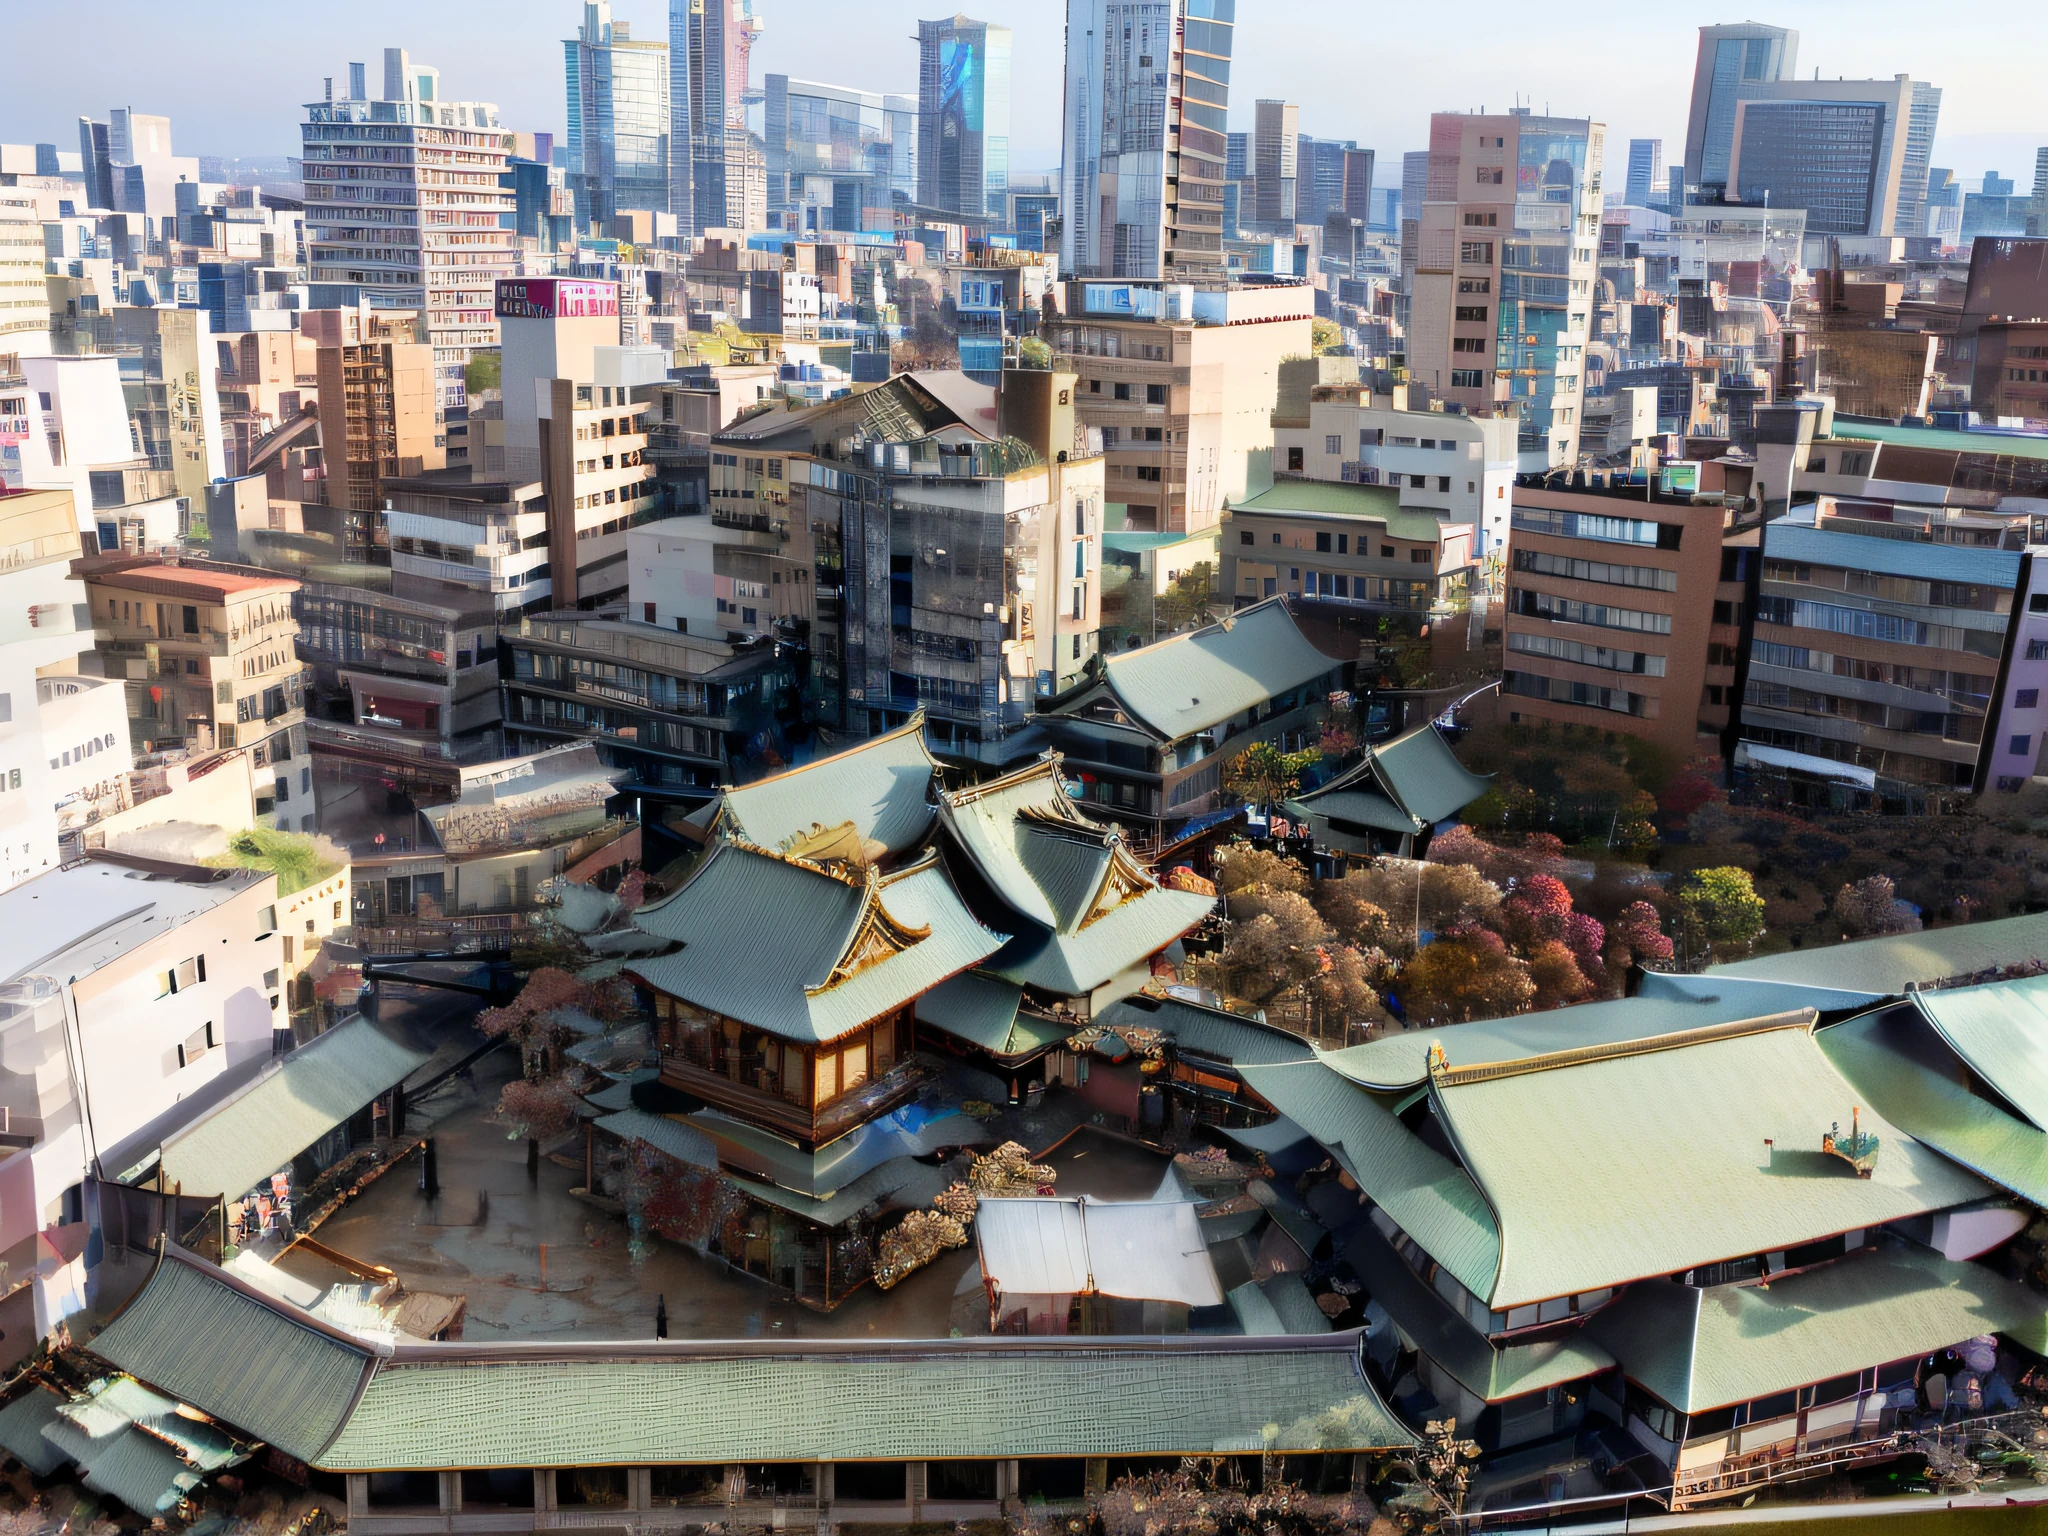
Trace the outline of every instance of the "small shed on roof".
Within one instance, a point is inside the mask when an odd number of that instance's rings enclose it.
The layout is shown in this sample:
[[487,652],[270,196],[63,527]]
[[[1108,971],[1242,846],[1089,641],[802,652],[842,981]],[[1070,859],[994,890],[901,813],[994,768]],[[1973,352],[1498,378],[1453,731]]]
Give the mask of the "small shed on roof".
[[1082,1197],[1006,1197],[982,1201],[975,1224],[985,1285],[990,1292],[992,1324],[1005,1331],[1066,1333],[1073,1302],[1088,1297],[1189,1308],[1221,1305],[1224,1299],[1192,1201],[1099,1202]]

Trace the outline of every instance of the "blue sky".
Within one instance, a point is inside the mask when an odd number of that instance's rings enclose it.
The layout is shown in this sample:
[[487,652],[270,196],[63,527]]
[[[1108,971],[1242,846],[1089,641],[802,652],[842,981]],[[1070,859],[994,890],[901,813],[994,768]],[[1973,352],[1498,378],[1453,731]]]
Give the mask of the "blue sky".
[[[320,95],[322,76],[344,77],[349,59],[377,62],[388,43],[440,67],[449,96],[497,100],[508,127],[558,130],[563,113],[560,41],[581,17],[577,0],[350,0],[346,5],[260,6],[237,0],[184,9],[136,0],[88,0],[72,5],[0,0],[11,47],[0,65],[0,141],[76,143],[75,118],[120,105],[169,114],[180,153],[283,154],[295,151],[301,104]],[[1356,0],[1241,0],[1232,95],[1247,126],[1254,97],[1281,96],[1300,103],[1303,132],[1357,140],[1390,158],[1424,144],[1429,111],[1506,107],[1516,99],[1607,122],[1612,138],[1663,136],[1668,159],[1679,156],[1698,24],[1744,15],[1625,0],[1577,0],[1564,4],[1470,0],[1462,7],[1368,5]],[[1941,6],[1897,0],[1772,0],[1747,14],[1801,30],[1800,72],[1857,77],[1909,72],[1945,88],[1936,161],[1971,179],[1990,168],[2030,184],[2035,145],[2048,143],[2048,100],[2039,83],[2048,50],[2048,5],[1965,0]],[[755,56],[755,79],[767,70],[883,90],[915,90],[915,20],[948,7],[914,0],[754,0],[767,28]],[[1013,165],[1021,170],[1056,166],[1064,6],[1055,0],[990,0],[971,13],[1014,29]],[[665,36],[665,7],[657,0],[618,0],[614,12],[644,36]]]

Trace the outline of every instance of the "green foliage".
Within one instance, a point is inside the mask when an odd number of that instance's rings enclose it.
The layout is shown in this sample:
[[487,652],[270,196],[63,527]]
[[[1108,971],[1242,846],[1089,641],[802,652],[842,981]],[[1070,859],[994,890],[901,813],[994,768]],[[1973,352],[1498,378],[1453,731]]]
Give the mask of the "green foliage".
[[502,357],[498,351],[480,351],[474,353],[464,369],[465,390],[474,397],[486,390],[502,389]]
[[1314,354],[1319,356],[1333,351],[1345,344],[1341,328],[1332,320],[1316,316],[1311,322],[1312,347]]
[[1167,591],[1156,597],[1155,612],[1158,625],[1163,632],[1173,632],[1192,624],[1206,623],[1210,616],[1209,607],[1214,579],[1214,568],[1210,561],[1200,561],[1181,574]]
[[1240,841],[1219,850],[1215,863],[1217,889],[1226,895],[1253,888],[1286,891],[1298,893],[1308,890],[1308,877],[1299,863]]
[[312,836],[269,828],[253,828],[233,835],[223,853],[203,860],[208,866],[267,870],[276,874],[278,895],[288,895],[315,884],[342,868],[342,862]]
[[1738,867],[1720,866],[1696,870],[1677,890],[1677,925],[1689,959],[1706,960],[1717,947],[1746,948],[1765,932],[1765,901],[1756,892],[1751,873]]
[[1030,336],[1022,339],[1019,344],[1019,363],[1022,368],[1038,370],[1048,370],[1052,367],[1053,351],[1049,344],[1040,337]]
[[1228,763],[1223,774],[1223,788],[1252,805],[1271,806],[1298,792],[1302,773],[1321,759],[1320,749],[1314,748],[1292,753],[1283,752],[1270,742],[1261,742],[1247,748]]

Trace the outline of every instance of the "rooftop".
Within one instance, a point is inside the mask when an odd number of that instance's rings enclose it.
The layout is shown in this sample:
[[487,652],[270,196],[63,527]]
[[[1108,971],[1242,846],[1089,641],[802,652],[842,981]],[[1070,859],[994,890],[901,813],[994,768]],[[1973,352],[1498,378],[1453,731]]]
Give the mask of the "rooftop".
[[1103,678],[1127,714],[1165,740],[1178,740],[1222,724],[1275,696],[1313,682],[1337,670],[1344,662],[1320,651],[1304,636],[1282,598],[1257,603],[1218,623],[1107,658]]
[[1892,935],[1831,946],[1797,950],[1711,967],[1700,979],[1707,984],[1724,977],[1791,982],[1883,996],[1899,995],[1912,988],[1993,979],[2003,968],[2036,966],[2048,952],[2048,912]]
[[2011,551],[1903,539],[1818,528],[1781,520],[1765,525],[1762,545],[1767,558],[1916,578],[1995,585],[2010,588],[2017,580],[2022,554]]
[[1442,536],[1443,524],[1431,513],[1404,509],[1400,504],[1398,489],[1390,485],[1372,486],[1309,479],[1277,478],[1271,488],[1233,506],[1232,512],[1287,513],[1367,519],[1383,522],[1390,536],[1434,544]]
[[67,980],[93,972],[164,933],[201,916],[256,885],[276,878],[266,871],[201,868],[95,851],[86,861],[52,870],[0,893],[0,930],[9,934],[8,959],[0,964],[0,982],[37,972],[48,972]]
[[2015,457],[2037,460],[2048,459],[2048,434],[1962,431],[1860,420],[1837,414],[1834,419],[1833,438],[1875,442],[1915,448]]
[[212,562],[185,560],[136,560],[124,557],[84,557],[77,563],[75,572],[91,583],[218,601],[264,591],[287,593],[298,589],[298,582],[287,577],[236,567],[221,567]]
[[850,820],[858,836],[881,843],[890,854],[901,854],[920,843],[935,816],[929,793],[938,767],[923,742],[924,719],[921,710],[900,728],[808,764],[725,790],[711,824],[762,846],[779,849],[815,831],[829,830],[820,823],[826,818]]

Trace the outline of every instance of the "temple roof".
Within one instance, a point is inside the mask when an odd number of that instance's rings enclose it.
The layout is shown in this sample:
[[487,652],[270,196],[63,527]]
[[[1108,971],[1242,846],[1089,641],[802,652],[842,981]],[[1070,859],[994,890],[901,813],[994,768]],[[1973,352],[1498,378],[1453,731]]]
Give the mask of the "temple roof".
[[1007,980],[1071,996],[1083,995],[1150,958],[1197,924],[1213,908],[1213,898],[1162,888],[1125,846],[1120,833],[1086,817],[1073,805],[1059,774],[1057,757],[1048,756],[1015,773],[941,796],[941,818],[993,896],[1015,909],[1017,937],[986,970]]
[[1353,823],[1397,833],[1413,835],[1457,813],[1488,790],[1492,776],[1477,775],[1464,767],[1432,723],[1426,723],[1387,742],[1367,748],[1361,761],[1321,786],[1297,796],[1287,807],[1298,816]]
[[808,764],[723,791],[712,825],[767,848],[781,849],[793,839],[851,820],[859,837],[880,842],[894,856],[916,847],[930,828],[934,813],[928,793],[937,768],[923,741],[924,719],[921,710],[904,726]]
[[2041,1297],[1976,1263],[1948,1261],[1917,1247],[1901,1245],[1859,1252],[1762,1284],[1731,1284],[1702,1289],[1656,1280],[1635,1286],[1591,1318],[1586,1331],[1620,1361],[1627,1376],[1672,1407],[1691,1414],[1853,1374],[1878,1364],[1926,1355],[1984,1334],[2011,1333],[2035,1351],[2043,1348],[2044,1318]]
[[1971,979],[1990,981],[2008,967],[2036,968],[2048,953],[2048,913],[2037,913],[1791,951],[1712,967],[1696,979],[1709,985],[1723,976],[1786,981],[1886,996],[1899,995],[1911,987]]
[[[1102,672],[1106,685],[1127,716],[1166,741],[1177,740],[1217,726],[1271,698],[1323,677],[1344,665],[1343,659],[1323,654],[1300,630],[1282,599],[1275,598],[1250,606],[1221,622],[1106,658]],[[1085,691],[1075,700],[1077,706],[1091,695]]]
[[828,1042],[907,1003],[947,978],[986,959],[1002,946],[1005,936],[986,929],[969,913],[936,856],[889,875],[843,873],[748,844],[718,839],[681,890],[633,914],[637,927],[682,945],[674,954],[635,959],[630,971],[658,991],[791,1040]]

